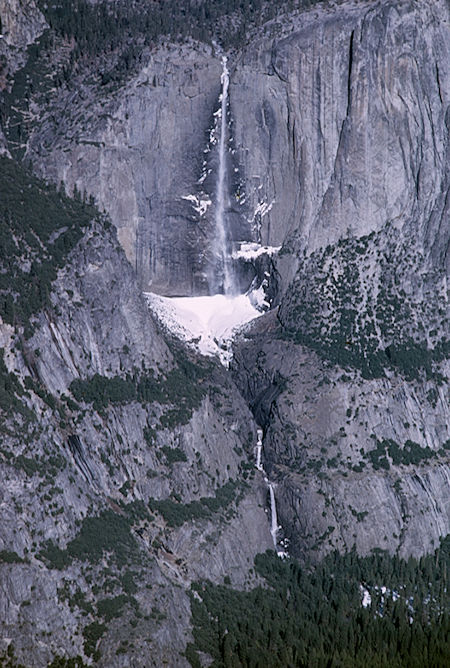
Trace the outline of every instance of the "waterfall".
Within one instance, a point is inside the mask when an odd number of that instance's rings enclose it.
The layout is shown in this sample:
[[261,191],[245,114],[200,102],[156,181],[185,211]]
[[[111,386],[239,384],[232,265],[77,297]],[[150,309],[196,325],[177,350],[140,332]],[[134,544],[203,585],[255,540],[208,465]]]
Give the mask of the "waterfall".
[[275,549],[277,549],[277,533],[279,528],[278,524],[276,506],[275,496],[274,491],[273,484],[268,481],[269,491],[270,491],[271,509],[271,533],[274,544]]
[[218,175],[217,179],[216,196],[215,219],[217,238],[217,250],[220,260],[223,276],[223,294],[232,296],[235,292],[235,289],[231,264],[231,253],[229,235],[227,228],[225,217],[225,213],[227,194],[227,157],[226,153],[227,127],[227,114],[229,79],[229,71],[227,65],[227,59],[224,55],[222,58],[221,93],[220,99],[221,105],[219,113],[220,126]]
[[262,440],[263,432],[261,429],[257,429],[257,435],[256,456],[256,468],[261,471],[263,470],[261,462],[262,448]]
[[[268,487],[270,495],[271,517],[271,528],[270,530],[274,546],[278,556],[284,558],[288,556],[288,552],[284,549],[278,549],[277,536],[279,529],[281,528],[278,523],[275,494],[274,489],[274,484],[269,481],[262,464],[262,444],[263,430],[258,427],[257,430],[256,459],[256,468],[264,474],[264,480]],[[280,543],[282,547],[286,548],[288,543],[287,538]]]

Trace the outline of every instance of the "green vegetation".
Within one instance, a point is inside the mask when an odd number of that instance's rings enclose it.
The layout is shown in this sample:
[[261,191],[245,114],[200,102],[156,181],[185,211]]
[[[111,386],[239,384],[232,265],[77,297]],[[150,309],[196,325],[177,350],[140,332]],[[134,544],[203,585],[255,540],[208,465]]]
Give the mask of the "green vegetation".
[[[124,377],[115,376],[110,378],[96,374],[91,378],[83,380],[76,379],[71,383],[70,390],[77,401],[92,403],[95,410],[100,411],[106,408],[108,404],[123,403],[134,401],[145,403],[173,404],[176,408],[170,409],[161,418],[161,428],[170,427],[179,424],[186,424],[192,415],[192,411],[200,405],[202,399],[206,393],[206,388],[199,383],[206,375],[207,368],[199,364],[195,364],[186,359],[178,358],[179,365],[164,375],[156,377],[152,369],[142,374],[136,370],[132,374],[128,374]],[[146,427],[143,434],[147,441],[151,442],[155,431]]]
[[[24,377],[24,385],[25,389],[34,391],[32,392],[40,397],[48,407],[54,410],[58,407],[62,412],[62,406],[58,406],[57,402],[54,396],[49,393],[48,391],[32,378],[29,376]],[[60,411],[61,418],[65,415],[61,412]]]
[[[23,470],[28,477],[32,477],[37,473],[45,483],[49,485],[53,485],[59,471],[63,471],[67,464],[65,458],[59,454],[55,454],[47,456],[35,454],[33,457],[28,457],[24,454],[16,455],[11,451],[0,448],[0,453],[8,462],[11,465],[18,470]],[[54,486],[49,492],[50,496],[45,500],[49,500],[55,493],[62,493],[62,489]],[[25,431],[20,435],[26,439]]]
[[67,256],[81,238],[84,231],[93,219],[98,217],[98,213],[94,207],[76,199],[70,199],[35,177],[11,159],[0,155],[0,200],[2,204],[0,212],[0,316],[6,322],[24,327],[25,338],[32,334],[31,317],[50,304],[51,283],[56,279],[58,269],[64,266]]
[[14,459],[13,463],[14,467],[18,469],[22,469],[28,477],[32,477],[35,474],[43,474],[45,470],[44,464],[41,463],[37,457],[33,458],[30,458],[23,455],[19,455]]
[[77,587],[76,588],[73,594],[71,594],[69,583],[66,581],[63,586],[63,587],[57,590],[59,602],[67,601],[69,605],[71,610],[77,608],[87,613],[92,613],[94,612],[93,608],[91,604],[86,598],[86,594]]
[[356,510],[350,505],[349,508],[352,514],[357,520],[359,522],[360,522],[364,521],[365,517],[369,514],[368,511],[362,511],[360,512]]
[[2,91],[2,95],[0,111],[0,119],[5,135],[8,140],[11,154],[18,159],[22,159],[25,153],[27,139],[35,121],[35,114],[29,114],[29,108],[32,98],[35,103],[47,103],[52,89],[55,85],[54,71],[55,67],[54,58],[54,41],[49,39],[50,31],[46,31],[34,43],[30,44],[27,50],[27,58],[24,66],[14,74],[13,86]]
[[21,558],[15,551],[1,550],[0,551],[0,563],[24,563],[24,559]]
[[230,480],[217,490],[214,497],[201,497],[199,501],[195,501],[185,504],[170,499],[158,500],[151,498],[149,504],[151,511],[160,513],[164,518],[167,524],[172,527],[179,527],[184,523],[196,519],[202,519],[209,518],[212,513],[216,513],[223,509],[227,508],[233,501],[237,502],[241,499],[237,493],[241,483]]
[[117,376],[110,378],[96,374],[90,378],[85,380],[76,379],[71,383],[70,390],[77,401],[83,401],[86,403],[92,403],[95,410],[100,410],[106,407],[110,403],[125,403],[137,399],[137,381],[134,381],[129,375],[125,378]]
[[59,657],[59,656],[54,658],[52,662],[48,666],[48,668],[88,668],[87,664],[85,664],[80,656],[75,657],[71,658]]
[[120,581],[124,592],[128,594],[135,594],[138,590],[135,580],[136,574],[130,571],[127,571],[121,576]]
[[22,412],[23,408],[24,408],[19,398],[23,396],[24,391],[16,375],[8,371],[4,361],[4,350],[0,348],[0,411],[8,412],[12,409],[16,412]]
[[16,660],[15,655],[15,651],[12,641],[8,646],[5,654],[0,655],[0,668],[27,668],[23,664],[19,664]]
[[66,549],[62,550],[55,545],[52,541],[48,541],[39,555],[51,568],[62,569],[68,566],[74,559],[98,564],[105,554],[110,554],[119,568],[131,561],[136,560],[138,550],[136,542],[131,533],[132,520],[127,516],[118,515],[110,510],[107,510],[97,517],[88,517],[84,519],[80,530],[76,537],[68,543]]
[[374,469],[377,470],[381,468],[389,470],[390,464],[387,455],[391,458],[394,465],[417,465],[437,455],[429,446],[423,448],[417,443],[408,439],[402,448],[393,439],[384,439],[381,441],[377,441],[377,446],[372,450],[367,452],[364,456],[369,459]]
[[99,616],[103,617],[106,622],[110,621],[114,618],[121,617],[124,606],[130,601],[130,597],[124,594],[118,595],[118,596],[101,599],[97,602],[97,611]]
[[174,448],[167,446],[163,446],[161,449],[165,456],[165,463],[171,467],[174,463],[181,462],[187,462],[187,457],[183,450],[179,448]]
[[[312,349],[322,358],[342,367],[358,369],[365,379],[384,377],[386,368],[393,369],[409,380],[424,378],[442,383],[444,379],[439,373],[438,364],[449,356],[450,340],[438,337],[438,332],[448,329],[446,320],[440,314],[438,282],[423,285],[419,302],[414,295],[407,295],[401,287],[411,272],[420,277],[421,255],[411,248],[397,247],[389,226],[380,233],[358,238],[353,237],[341,240],[333,246],[317,251],[303,261],[292,288],[281,309],[280,318],[284,326],[283,336]],[[429,329],[432,345],[427,342],[424,333]]]
[[153,445],[156,437],[157,431],[151,427],[149,426],[143,428],[143,434],[144,438],[148,445]]
[[96,621],[86,626],[83,630],[83,636],[85,640],[83,647],[86,655],[92,657],[94,661],[98,661],[100,654],[96,647],[98,640],[103,636],[107,629],[107,626]]
[[127,496],[129,491],[131,490],[133,483],[129,480],[128,480],[119,488],[119,492],[125,497]]
[[[202,582],[193,586],[194,593],[191,597],[194,642],[188,646],[186,654],[193,668],[199,668],[201,664],[198,652],[206,652],[213,657],[212,668],[247,667],[284,668],[289,665],[304,668],[321,668],[325,666],[347,668],[420,668],[424,666],[447,667],[450,650],[450,630],[448,584],[450,561],[450,537],[446,537],[434,555],[406,561],[379,551],[369,557],[360,557],[353,551],[344,555],[334,552],[316,566],[303,566],[292,560],[280,560],[272,551],[255,558],[255,572],[265,580],[266,587],[258,587],[250,591],[235,591],[229,587]],[[372,602],[366,607],[362,607],[363,589],[369,592]]]
[[[15,74],[12,89],[3,91],[2,125],[14,156],[21,159],[25,153],[26,143],[35,123],[35,113],[29,113],[30,105],[48,106],[52,97],[64,88],[79,90],[80,85],[94,87],[103,97],[113,91],[147,62],[151,52],[162,39],[176,43],[192,39],[211,44],[215,42],[226,48],[245,44],[249,30],[266,22],[286,10],[309,8],[319,0],[280,0],[277,4],[266,0],[197,0],[168,0],[147,3],[142,0],[102,0],[94,3],[87,0],[57,0],[53,2],[39,0],[38,4],[50,27],[28,48],[26,65]],[[53,126],[56,118],[52,116],[46,121]]]
[[[98,586],[102,579],[98,579],[96,584],[91,587],[91,593],[95,600],[91,602],[86,599],[86,593],[81,591],[78,586],[69,580],[65,580],[62,588],[58,589],[58,598],[59,602],[67,601],[72,611],[77,608],[82,612],[83,616],[93,615],[95,620],[83,629],[83,635],[85,639],[84,648],[87,655],[93,657],[96,662],[101,655],[96,648],[98,640],[106,633],[108,623],[115,619],[123,616],[125,605],[133,609],[135,619],[139,618],[142,614],[139,609],[139,604],[132,594],[136,593],[137,587],[134,580],[138,573],[127,570],[119,579],[113,577],[114,571],[107,567],[103,572],[103,582],[102,587]],[[123,592],[116,595],[102,598],[98,597],[100,591],[109,592],[113,591],[122,586]]]
[[163,2],[145,3],[139,0],[107,2],[100,2],[93,6],[86,0],[74,0],[70,3],[50,3],[40,0],[40,7],[55,34],[75,41],[72,59],[76,61],[83,57],[94,57],[123,48],[127,42],[129,46],[121,54],[114,71],[104,75],[102,83],[107,83],[109,78],[130,70],[145,46],[154,46],[163,35],[174,41],[183,41],[189,37],[202,41],[219,40],[224,48],[242,44],[249,29],[271,19],[284,10],[305,9],[315,4],[319,0],[285,0],[274,4],[263,0],[201,0],[194,2],[187,0],[167,0]]

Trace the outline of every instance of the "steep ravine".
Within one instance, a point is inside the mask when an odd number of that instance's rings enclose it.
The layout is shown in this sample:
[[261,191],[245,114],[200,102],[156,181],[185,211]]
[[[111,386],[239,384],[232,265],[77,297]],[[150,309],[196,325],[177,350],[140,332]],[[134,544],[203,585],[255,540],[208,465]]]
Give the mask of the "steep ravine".
[[298,557],[318,558],[333,548],[348,550],[355,546],[360,554],[368,554],[373,548],[382,548],[406,556],[432,550],[449,531],[449,449],[447,388],[431,381],[406,381],[397,372],[387,370],[385,378],[365,380],[358,371],[348,367],[344,370],[328,362],[306,347],[283,339],[281,329],[274,316],[270,314],[254,322],[249,338],[240,343],[232,369],[233,376],[264,429],[263,450],[266,470],[276,484],[277,507],[284,534],[290,541],[289,552]]

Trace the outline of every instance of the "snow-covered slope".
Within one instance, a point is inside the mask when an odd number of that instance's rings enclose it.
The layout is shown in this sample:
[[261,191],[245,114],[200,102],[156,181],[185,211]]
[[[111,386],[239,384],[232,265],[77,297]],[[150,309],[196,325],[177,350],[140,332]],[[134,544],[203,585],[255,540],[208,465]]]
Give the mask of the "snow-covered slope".
[[150,293],[144,293],[151,309],[157,316],[162,324],[178,337],[193,347],[203,355],[209,355],[218,356],[223,364],[227,366],[232,356],[231,343],[233,336],[247,323],[261,315],[257,309],[251,295],[237,295],[232,297],[219,294],[210,296],[170,298]]

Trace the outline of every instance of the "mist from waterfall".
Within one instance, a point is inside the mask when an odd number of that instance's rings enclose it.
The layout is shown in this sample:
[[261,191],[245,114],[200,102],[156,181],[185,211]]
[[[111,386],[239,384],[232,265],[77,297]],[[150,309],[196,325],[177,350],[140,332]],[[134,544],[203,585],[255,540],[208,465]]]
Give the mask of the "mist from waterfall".
[[220,133],[218,149],[218,172],[216,190],[215,223],[217,236],[216,239],[216,252],[220,261],[220,268],[223,274],[223,293],[227,296],[233,296],[236,292],[236,288],[232,268],[232,260],[229,233],[226,222],[225,212],[227,204],[227,192],[228,188],[227,177],[227,115],[229,80],[229,71],[227,65],[227,58],[223,55],[222,60],[221,90],[219,115],[220,125]]

